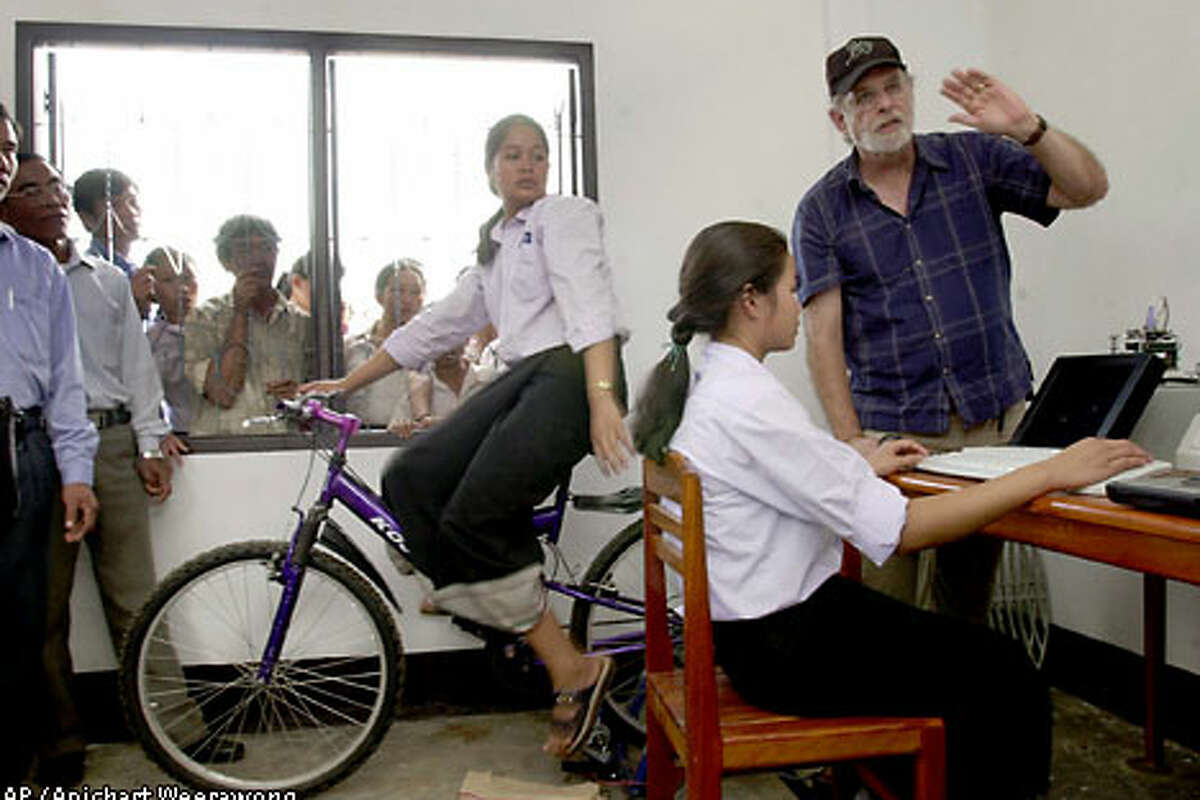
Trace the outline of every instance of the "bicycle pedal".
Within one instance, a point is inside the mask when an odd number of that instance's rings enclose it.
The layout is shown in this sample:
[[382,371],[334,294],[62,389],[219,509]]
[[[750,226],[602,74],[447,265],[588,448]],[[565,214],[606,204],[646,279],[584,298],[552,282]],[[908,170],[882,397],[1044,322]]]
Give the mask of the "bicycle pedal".
[[620,760],[616,757],[610,732],[606,725],[598,720],[587,740],[572,758],[562,762],[562,770],[572,774],[585,775],[596,780],[617,780],[623,778],[624,768]]
[[613,761],[613,752],[611,731],[603,721],[597,719],[587,740],[582,747],[582,752],[590,758],[602,764],[607,764]]

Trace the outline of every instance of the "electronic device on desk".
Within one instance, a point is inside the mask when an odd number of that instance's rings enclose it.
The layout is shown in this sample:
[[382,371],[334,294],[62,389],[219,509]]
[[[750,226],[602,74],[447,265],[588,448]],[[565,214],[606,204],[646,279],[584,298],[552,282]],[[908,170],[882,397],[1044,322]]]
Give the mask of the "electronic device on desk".
[[1148,305],[1144,321],[1140,327],[1129,328],[1123,334],[1111,334],[1110,338],[1110,353],[1133,352],[1144,352],[1151,353],[1162,359],[1166,367],[1165,380],[1196,382],[1198,378],[1196,371],[1188,372],[1183,369],[1180,357],[1181,345],[1179,339],[1169,328],[1170,312],[1168,300],[1165,295],[1151,300]]
[[1165,370],[1165,361],[1145,353],[1070,355],[1056,358],[1011,437],[1010,445],[1064,448],[1084,437],[1127,438],[1133,430],[1160,382]]
[[[1009,444],[995,447],[969,447],[959,451],[933,455],[921,462],[918,469],[960,477],[989,479],[1053,456],[1063,448],[1086,436],[1125,438],[1130,435],[1159,383],[1165,370],[1165,362],[1147,353],[1124,354],[1059,356],[1054,362],[1014,432]],[[1166,461],[1157,461],[1119,475],[1124,478],[1169,467]],[[1102,496],[1105,490],[1103,481],[1077,491]]]
[[1151,472],[1135,478],[1111,479],[1106,488],[1108,497],[1114,501],[1147,510],[1200,518],[1200,414],[1196,414],[1180,442],[1176,453],[1175,466]]

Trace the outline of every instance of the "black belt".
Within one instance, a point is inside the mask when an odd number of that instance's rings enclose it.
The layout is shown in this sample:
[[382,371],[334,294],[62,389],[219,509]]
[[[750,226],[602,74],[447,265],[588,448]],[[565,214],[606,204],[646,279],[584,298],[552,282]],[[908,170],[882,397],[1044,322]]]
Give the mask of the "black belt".
[[32,407],[25,409],[17,409],[8,397],[1,397],[0,402],[0,508],[7,509],[10,516],[15,516],[20,504],[19,496],[17,443],[29,432],[43,427],[43,419],[40,407]]
[[7,429],[11,423],[11,431],[15,437],[20,438],[30,431],[44,429],[45,425],[41,407],[35,406],[24,409],[16,409],[8,398],[0,398],[0,419]]
[[123,404],[114,409],[89,409],[87,415],[98,430],[116,425],[128,424],[131,420],[131,414]]
[[44,430],[45,424],[41,407],[34,406],[15,412],[14,417],[14,428],[16,435],[21,436],[35,430]]

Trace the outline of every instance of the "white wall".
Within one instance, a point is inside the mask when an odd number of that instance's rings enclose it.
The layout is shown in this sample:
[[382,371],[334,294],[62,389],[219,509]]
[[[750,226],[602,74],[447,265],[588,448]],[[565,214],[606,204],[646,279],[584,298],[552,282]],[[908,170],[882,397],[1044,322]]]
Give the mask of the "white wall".
[[[788,231],[798,196],[845,150],[825,119],[824,54],[856,32],[881,32],[894,36],[918,79],[918,126],[940,129],[952,108],[936,94],[940,79],[952,67],[970,64],[993,70],[1021,91],[1048,120],[1086,141],[1108,165],[1114,189],[1098,209],[1066,215],[1049,230],[1009,221],[1016,274],[1014,293],[1018,322],[1040,376],[1056,352],[1101,350],[1110,334],[1139,321],[1150,295],[1168,294],[1176,311],[1173,327],[1183,336],[1186,363],[1200,358],[1200,315],[1194,313],[1198,290],[1186,260],[1195,246],[1194,146],[1193,69],[1179,67],[1196,48],[1200,6],[1166,0],[1124,3],[1011,0],[1003,4],[972,0],[757,0],[748,3],[539,0],[481,3],[476,0],[251,2],[214,0],[202,5],[171,0],[9,0],[0,14],[0,64],[14,64],[13,20],[159,24],[578,40],[595,44],[600,188],[610,253],[634,337],[625,354],[635,382],[661,351],[679,258],[687,241],[702,225],[727,216],[762,220]],[[1055,607],[1071,611],[1058,622],[1138,650],[1137,579],[1061,559],[1050,560]],[[1193,587],[1171,587],[1169,661],[1200,672],[1200,642],[1185,623],[1200,611],[1200,596]],[[212,528],[211,506],[175,500],[171,520],[184,519],[188,543],[236,539],[235,531]],[[189,476],[202,491],[219,492],[246,515],[256,502],[241,486],[216,478],[223,470],[197,456]],[[820,415],[799,353],[770,362],[810,409]],[[579,470],[584,486],[615,486],[637,480],[633,473],[603,482],[589,463]],[[0,72],[0,97],[13,100],[13,72]]]
[[[1106,335],[1136,325],[1152,296],[1168,295],[1173,310],[1172,325],[1183,342],[1182,363],[1195,366],[1200,359],[1200,287],[1192,258],[1197,245],[1196,221],[1200,216],[1200,164],[1195,155],[1195,71],[1185,59],[1200,46],[1200,6],[1164,0],[1138,3],[1100,2],[1033,3],[1021,0],[993,8],[988,27],[997,67],[1017,85],[1030,87],[1031,100],[1050,121],[1086,141],[1105,163],[1110,175],[1111,193],[1099,207],[1084,213],[1065,215],[1048,236],[1026,226],[1012,237],[1019,270],[1015,296],[1016,314],[1037,369],[1044,370],[1056,352],[1102,348]],[[1106,570],[1058,556],[1046,564],[1058,602],[1056,616],[1069,627],[1141,651],[1140,582],[1122,571]],[[1169,583],[1167,662],[1200,672],[1200,634],[1194,622],[1200,614],[1200,588]]]
[[[625,352],[630,376],[642,376],[666,339],[665,317],[684,246],[692,234],[711,221],[734,215],[788,227],[799,187],[817,176],[825,160],[819,73],[797,90],[796,49],[815,54],[823,52],[820,4],[790,0],[756,4],[732,14],[720,3],[565,3],[554,0],[506,4],[445,0],[416,3],[249,3],[220,0],[203,5],[145,0],[110,4],[69,0],[14,0],[0,19],[332,30],[338,31],[579,40],[593,42],[595,53],[600,191],[606,218],[607,243],[634,338]],[[264,525],[276,531],[300,462],[295,453],[264,460],[261,456],[197,456],[183,469],[177,496],[155,515],[156,567],[164,572],[190,553],[255,532]],[[75,649],[79,668],[102,668],[111,664],[92,590],[76,596]],[[588,555],[620,526],[612,516],[580,515],[571,536]],[[410,613],[404,621],[407,647],[418,649],[450,642],[455,633],[433,623],[413,632],[418,616]],[[636,472],[603,481],[589,461],[576,472],[580,487],[617,487],[638,481]],[[800,359],[779,359],[777,369],[797,388],[806,386]],[[10,23],[0,33],[0,64],[13,64],[13,30]],[[0,73],[0,97],[13,98],[12,73]],[[364,474],[377,468],[377,451],[359,456]],[[279,503],[263,504],[267,496],[279,497]],[[259,477],[244,481],[245,468]],[[795,153],[813,154],[807,163]]]
[[[953,106],[936,93],[942,77],[955,67],[976,66],[994,73],[1010,84],[1052,124],[1084,141],[1105,163],[1111,183],[1110,195],[1096,208],[1063,214],[1049,230],[1020,219],[1006,219],[1014,267],[1014,304],[1018,325],[1039,379],[1058,353],[1106,351],[1109,335],[1138,325],[1152,296],[1167,295],[1173,308],[1172,326],[1183,343],[1182,363],[1193,367],[1200,359],[1200,285],[1189,257],[1197,245],[1195,221],[1200,211],[1200,161],[1195,156],[1194,129],[1200,115],[1188,100],[1195,96],[1194,69],[1179,66],[1200,44],[1200,6],[1166,0],[1143,2],[989,2],[830,0],[829,25],[834,46],[857,32],[883,32],[893,36],[917,78],[918,128],[945,128]],[[1140,653],[1141,647],[1141,580],[1134,574],[1048,553],[1045,557],[1055,623]],[[1174,583],[1168,585],[1168,663],[1200,672],[1200,634],[1193,623],[1200,611],[1200,588]]]

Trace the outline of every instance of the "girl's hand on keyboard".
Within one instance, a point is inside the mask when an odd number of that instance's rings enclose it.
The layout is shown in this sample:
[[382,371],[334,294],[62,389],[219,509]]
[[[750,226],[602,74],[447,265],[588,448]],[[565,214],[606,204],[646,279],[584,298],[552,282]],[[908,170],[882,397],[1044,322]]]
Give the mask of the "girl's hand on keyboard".
[[867,458],[872,467],[877,475],[883,476],[914,467],[929,454],[925,447],[912,439],[890,439],[881,443]]
[[1059,454],[1034,467],[1045,467],[1052,489],[1068,490],[1096,483],[1124,471],[1151,462],[1152,456],[1138,445],[1128,440],[1099,439],[1090,437],[1079,441],[1064,450]]

